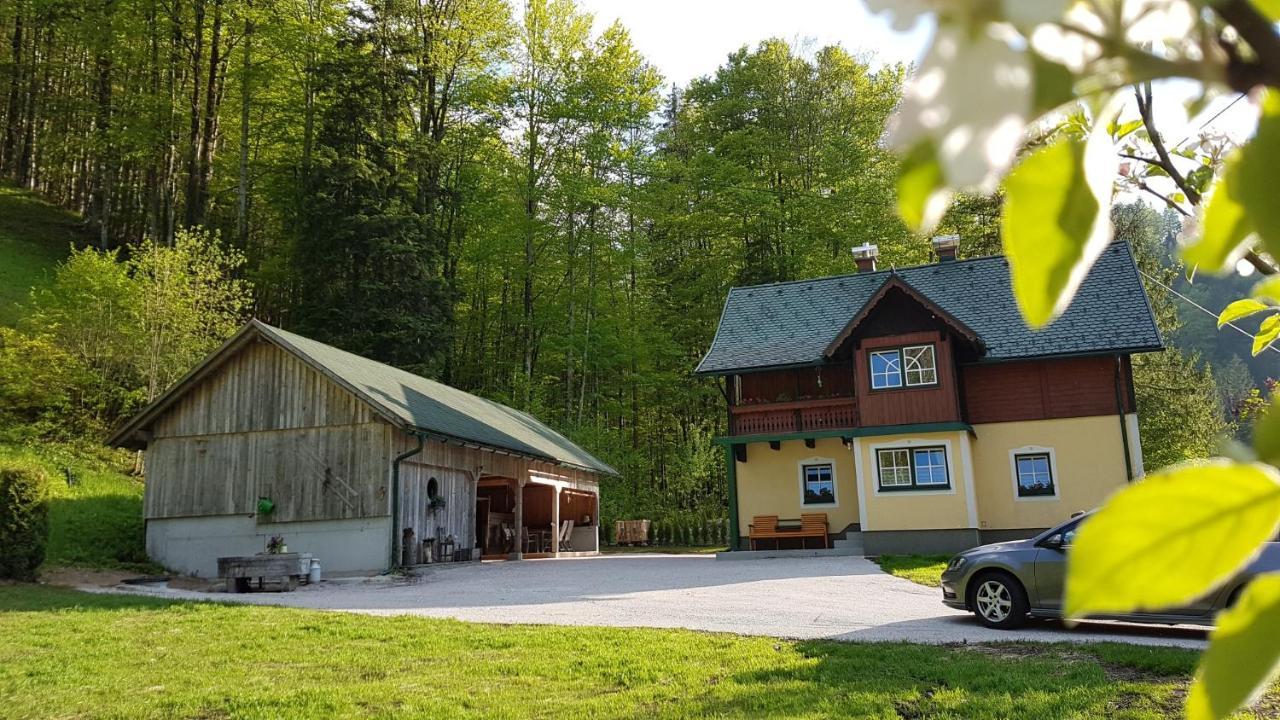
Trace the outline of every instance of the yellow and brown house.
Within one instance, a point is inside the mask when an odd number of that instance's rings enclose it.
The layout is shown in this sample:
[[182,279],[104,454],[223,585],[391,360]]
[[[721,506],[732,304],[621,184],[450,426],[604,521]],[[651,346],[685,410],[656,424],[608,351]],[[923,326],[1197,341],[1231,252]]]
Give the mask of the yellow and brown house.
[[697,373],[722,377],[728,408],[728,435],[716,439],[726,450],[731,532],[736,548],[750,548],[753,518],[776,517],[783,527],[813,513],[826,514],[829,535],[839,546],[868,554],[953,551],[984,543],[1029,536],[1101,501],[1143,472],[1130,358],[1132,354],[1160,350],[1163,346],[1136,266],[1126,243],[1111,244],[1086,276],[1069,308],[1047,328],[1032,331],[1022,320],[1012,295],[1008,263],[1002,256],[955,260],[955,238],[936,238],[937,263],[877,272],[875,246],[856,247],[858,274],[731,289],[714,340]]

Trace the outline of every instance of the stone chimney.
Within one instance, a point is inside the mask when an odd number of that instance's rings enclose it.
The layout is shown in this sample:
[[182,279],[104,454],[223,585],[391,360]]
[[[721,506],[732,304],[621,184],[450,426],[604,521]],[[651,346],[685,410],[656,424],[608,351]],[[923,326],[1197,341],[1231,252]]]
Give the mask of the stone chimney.
[[864,244],[853,248],[852,252],[859,271],[860,272],[874,272],[876,269],[876,263],[878,256],[878,248],[875,244],[864,243]]
[[932,246],[939,262],[952,262],[956,260],[960,237],[956,234],[946,235],[937,236],[932,239]]

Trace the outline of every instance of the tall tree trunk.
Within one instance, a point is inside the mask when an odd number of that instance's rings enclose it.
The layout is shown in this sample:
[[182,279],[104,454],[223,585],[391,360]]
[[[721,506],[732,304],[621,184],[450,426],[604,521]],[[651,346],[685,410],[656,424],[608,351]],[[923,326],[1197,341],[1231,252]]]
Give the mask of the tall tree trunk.
[[21,132],[22,106],[20,102],[25,66],[23,58],[24,24],[23,5],[19,4],[15,15],[13,32],[11,40],[12,66],[5,116],[5,132],[2,146],[0,146],[0,172],[13,175],[17,148]]
[[198,156],[198,183],[196,187],[196,213],[192,225],[203,225],[208,209],[214,147],[218,133],[219,110],[225,69],[222,54],[222,32],[224,0],[215,0],[209,47],[209,61],[206,79],[204,108]]
[[187,141],[187,179],[185,225],[192,226],[199,224],[203,219],[203,212],[200,206],[200,143],[204,58],[204,34],[205,0],[194,0],[192,43],[190,58],[191,76],[189,129]]
[[244,26],[244,43],[242,73],[241,102],[239,171],[237,214],[237,238],[242,248],[248,248],[249,232],[249,180],[248,176],[251,91],[250,87],[252,67],[252,60],[251,56],[254,25],[252,18],[252,0],[246,0],[246,14]]
[[91,195],[91,215],[97,224],[99,248],[106,249],[109,245],[111,227],[110,218],[111,210],[110,205],[111,181],[109,176],[113,169],[110,132],[112,109],[112,78],[113,62],[112,51],[113,37],[112,28],[113,0],[102,0],[101,13],[97,20],[99,24],[95,57],[96,79],[96,111],[94,121],[94,141],[93,148],[95,156]]

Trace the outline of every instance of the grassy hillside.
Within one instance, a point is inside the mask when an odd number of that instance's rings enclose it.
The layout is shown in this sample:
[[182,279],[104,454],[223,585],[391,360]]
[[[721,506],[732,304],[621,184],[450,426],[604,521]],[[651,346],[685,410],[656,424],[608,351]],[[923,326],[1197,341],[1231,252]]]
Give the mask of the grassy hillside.
[[72,243],[80,244],[84,240],[78,217],[40,200],[25,192],[8,185],[0,185],[0,325],[13,326],[21,316],[21,306],[27,302],[31,289],[48,283],[52,279],[54,266],[67,255]]
[[[158,569],[146,559],[142,510],[143,482],[128,475],[130,454],[99,447],[79,449],[53,444],[34,446],[0,444],[0,463],[10,459],[37,463],[45,468],[51,480],[50,534],[45,567],[67,566],[149,572]],[[68,470],[73,479],[70,484],[67,479]]]

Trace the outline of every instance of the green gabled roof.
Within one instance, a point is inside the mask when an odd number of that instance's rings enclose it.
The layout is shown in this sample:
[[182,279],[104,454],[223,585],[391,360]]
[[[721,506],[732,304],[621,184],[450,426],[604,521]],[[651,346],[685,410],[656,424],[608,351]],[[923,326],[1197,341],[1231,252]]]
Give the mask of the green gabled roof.
[[601,473],[617,475],[616,470],[529,414],[408,372],[269,325],[257,320],[252,320],[230,340],[173,387],[112,436],[110,444],[124,444],[135,430],[142,427],[178,397],[185,389],[253,334],[260,335],[324,374],[372,406],[377,413],[407,431],[420,433]]
[[828,346],[889,279],[896,276],[976,334],[985,350],[982,360],[999,361],[1058,356],[1142,352],[1162,349],[1163,345],[1135,263],[1126,244],[1118,241],[1105,249],[1088,274],[1068,309],[1048,327],[1032,331],[1023,321],[1013,297],[1007,259],[996,256],[851,275],[730,289],[713,344],[695,371],[700,374],[726,374],[771,368],[822,364]]

